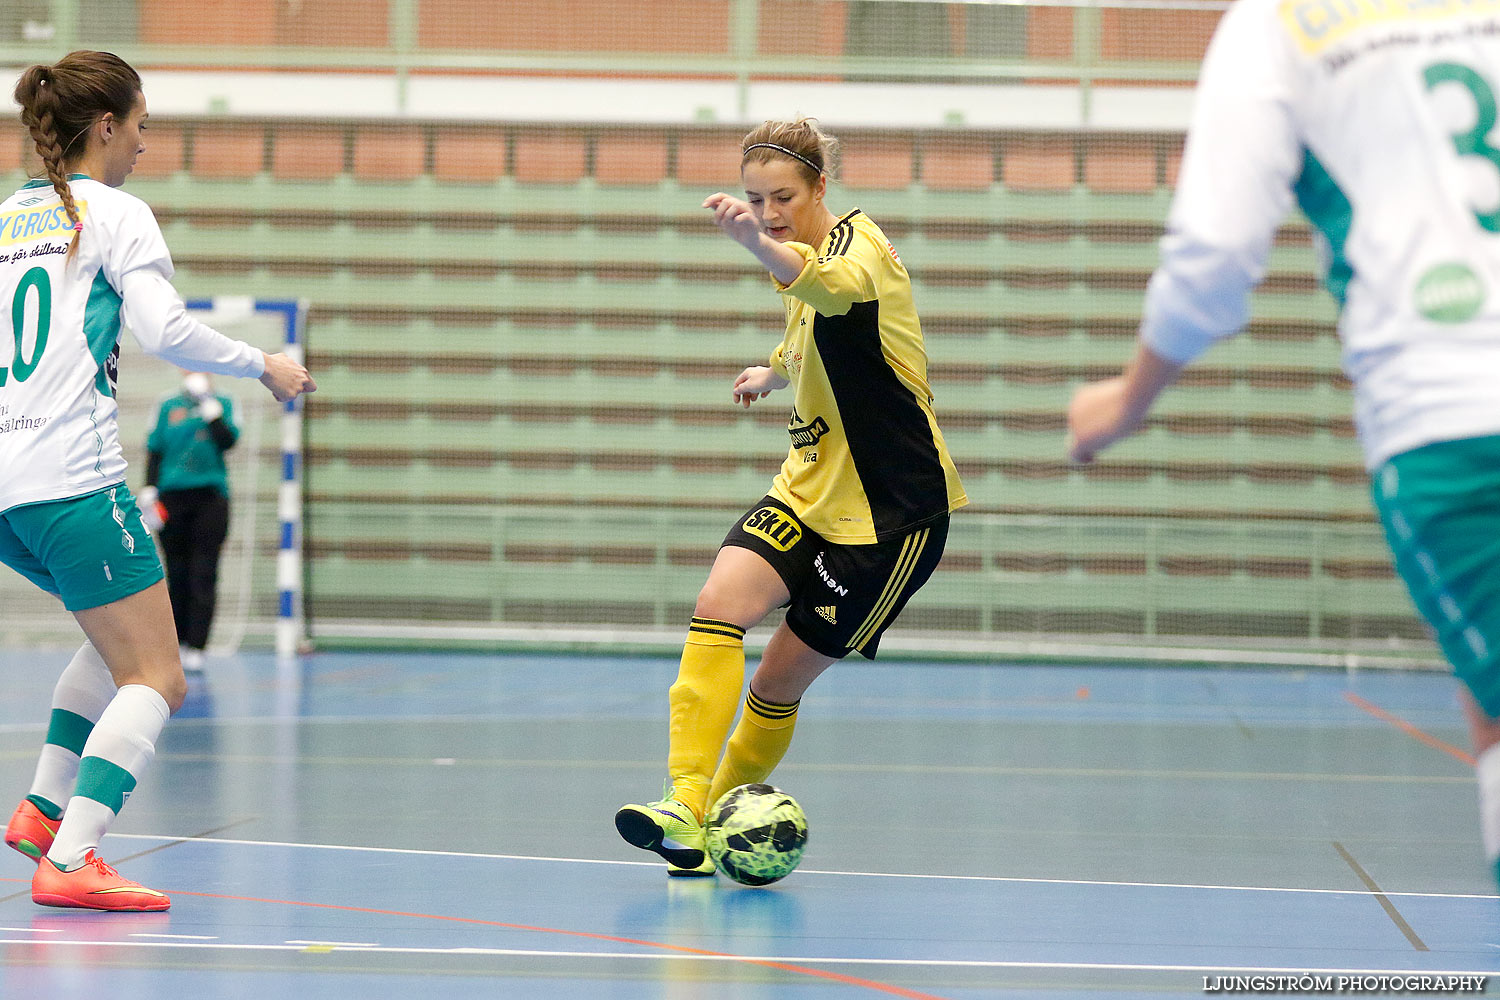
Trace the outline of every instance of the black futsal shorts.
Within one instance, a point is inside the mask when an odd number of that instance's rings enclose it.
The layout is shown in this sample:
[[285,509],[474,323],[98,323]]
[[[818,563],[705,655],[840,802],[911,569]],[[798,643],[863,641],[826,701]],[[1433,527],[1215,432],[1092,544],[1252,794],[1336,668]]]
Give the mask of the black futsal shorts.
[[941,559],[950,520],[945,514],[895,538],[875,543],[851,545],[830,542],[803,524],[786,504],[768,495],[737,522],[722,543],[756,551],[776,569],[791,594],[786,619],[789,628],[809,647],[825,655],[841,658],[853,650],[873,660],[882,634],[895,619],[913,594],[926,582]]

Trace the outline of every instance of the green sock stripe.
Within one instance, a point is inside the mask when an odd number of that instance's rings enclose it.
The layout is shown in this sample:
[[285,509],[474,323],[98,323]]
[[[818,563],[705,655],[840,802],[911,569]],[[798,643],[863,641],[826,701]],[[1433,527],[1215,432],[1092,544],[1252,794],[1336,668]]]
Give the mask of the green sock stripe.
[[116,813],[121,810],[126,799],[136,786],[136,778],[127,770],[112,762],[100,757],[88,756],[81,760],[74,794],[102,803]]
[[64,709],[54,708],[51,713],[46,742],[61,747],[81,757],[86,742],[94,727],[94,723],[86,718]]
[[48,819],[55,821],[61,819],[64,809],[44,797],[34,794],[30,794],[25,797]]

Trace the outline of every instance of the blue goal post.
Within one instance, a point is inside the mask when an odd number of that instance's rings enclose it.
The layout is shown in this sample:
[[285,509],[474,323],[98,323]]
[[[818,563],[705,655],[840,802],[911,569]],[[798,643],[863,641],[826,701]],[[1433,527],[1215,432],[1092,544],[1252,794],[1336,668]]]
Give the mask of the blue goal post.
[[[279,523],[279,544],[276,565],[276,619],[274,629],[274,644],[277,657],[293,657],[305,647],[305,632],[302,551],[303,527],[303,397],[283,404],[280,422],[280,480],[277,492],[277,515]],[[188,310],[205,314],[205,320],[212,326],[216,318],[268,313],[280,319],[283,336],[279,349],[301,364],[305,358],[305,334],[308,303],[304,300],[262,300],[236,296],[217,296],[212,298],[187,300]]]

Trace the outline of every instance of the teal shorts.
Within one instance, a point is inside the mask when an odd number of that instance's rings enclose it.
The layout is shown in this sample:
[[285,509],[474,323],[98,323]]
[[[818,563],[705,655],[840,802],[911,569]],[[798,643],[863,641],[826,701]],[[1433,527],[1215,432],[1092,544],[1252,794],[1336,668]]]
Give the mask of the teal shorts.
[[0,560],[46,591],[60,597],[68,611],[78,611],[107,604],[140,592],[163,578],[163,569],[154,543],[141,518],[134,498],[124,483],[78,497],[20,505],[0,513]]
[[1500,718],[1500,435],[1435,443],[1393,457],[1372,473],[1371,492],[1400,575],[1423,618],[1431,625],[1446,658],[1488,715]]

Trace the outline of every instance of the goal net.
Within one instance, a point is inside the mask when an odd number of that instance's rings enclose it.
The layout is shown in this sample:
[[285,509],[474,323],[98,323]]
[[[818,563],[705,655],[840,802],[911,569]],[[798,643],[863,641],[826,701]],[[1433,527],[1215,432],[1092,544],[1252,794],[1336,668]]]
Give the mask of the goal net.
[[[225,458],[229,474],[231,521],[219,568],[217,611],[210,637],[209,653],[223,655],[245,647],[273,646],[283,603],[278,575],[282,533],[282,512],[283,489],[283,428],[286,412],[257,381],[215,377],[215,391],[232,399],[232,417],[241,434]],[[145,485],[145,442],[161,402],[182,390],[183,371],[145,354],[128,331],[122,332],[118,387],[120,440],[130,467],[126,483],[137,496]],[[81,639],[79,627],[60,602],[13,572],[0,573],[0,644],[72,645]],[[271,353],[286,350],[290,334],[295,338],[300,311],[296,303],[260,302],[246,298],[226,297],[189,303],[194,315],[225,334]]]

